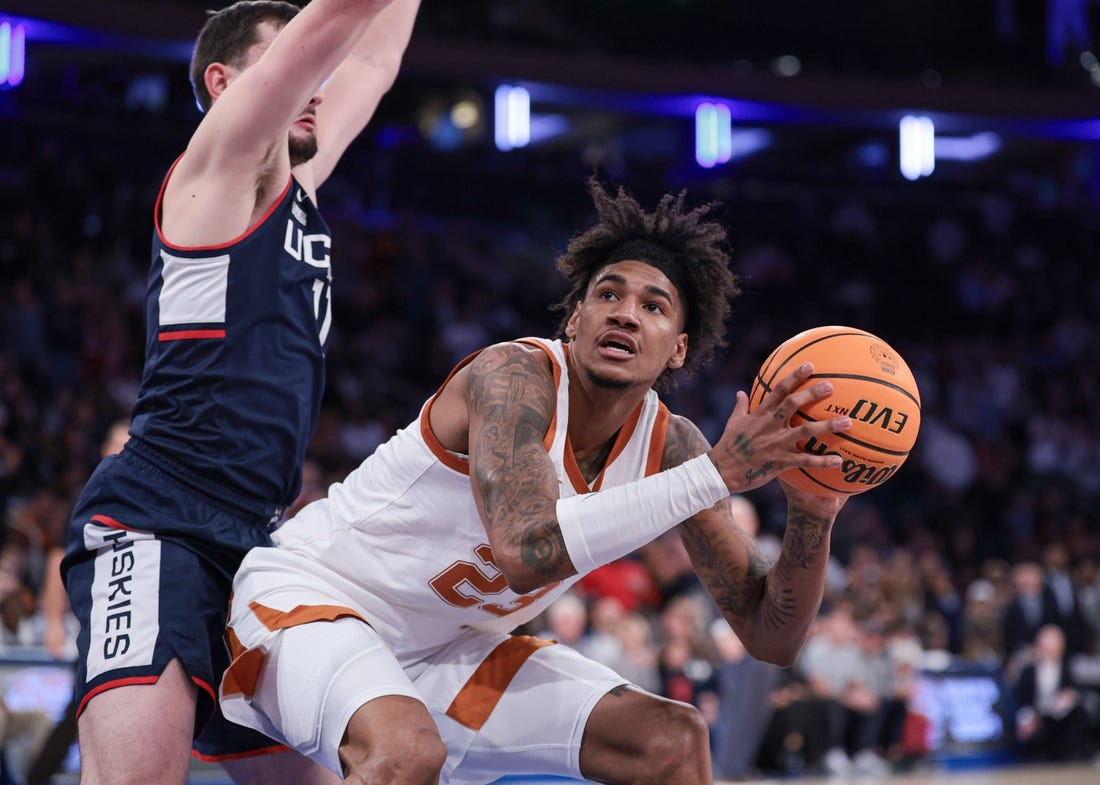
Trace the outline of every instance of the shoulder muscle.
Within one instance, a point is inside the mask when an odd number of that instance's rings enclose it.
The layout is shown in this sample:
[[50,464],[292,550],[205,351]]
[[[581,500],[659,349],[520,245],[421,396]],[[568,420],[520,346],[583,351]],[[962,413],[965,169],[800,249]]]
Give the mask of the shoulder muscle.
[[662,457],[662,470],[677,466],[707,451],[710,445],[699,429],[691,420],[679,415],[671,414]]

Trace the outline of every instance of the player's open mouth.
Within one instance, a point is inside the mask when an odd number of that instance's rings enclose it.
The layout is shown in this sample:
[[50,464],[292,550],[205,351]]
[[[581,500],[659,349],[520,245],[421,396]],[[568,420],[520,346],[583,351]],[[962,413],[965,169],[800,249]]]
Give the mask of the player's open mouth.
[[605,355],[611,355],[623,357],[631,357],[635,355],[637,351],[635,343],[627,337],[618,335],[608,335],[599,343],[599,347]]

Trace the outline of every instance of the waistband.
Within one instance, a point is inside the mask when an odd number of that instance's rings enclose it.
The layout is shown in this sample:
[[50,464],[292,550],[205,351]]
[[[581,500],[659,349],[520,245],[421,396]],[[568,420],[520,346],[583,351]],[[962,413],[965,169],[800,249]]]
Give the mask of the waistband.
[[283,520],[286,510],[286,505],[278,505],[242,493],[237,489],[205,475],[194,472],[137,437],[131,437],[123,449],[144,460],[212,503],[230,507],[235,511],[257,519],[257,525],[266,525],[270,531]]

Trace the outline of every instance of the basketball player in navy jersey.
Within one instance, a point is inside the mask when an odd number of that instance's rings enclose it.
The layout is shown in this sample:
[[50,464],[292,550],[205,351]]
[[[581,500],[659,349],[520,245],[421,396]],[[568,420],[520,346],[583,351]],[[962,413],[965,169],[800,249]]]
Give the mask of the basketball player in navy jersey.
[[210,16],[197,40],[190,74],[204,114],[186,149],[167,174],[158,199],[146,308],[147,336],[144,373],[126,448],[99,466],[75,506],[63,571],[73,610],[81,622],[77,684],[82,782],[183,785],[193,744],[200,758],[221,761],[236,783],[335,782],[336,778],[269,739],[226,722],[216,707],[218,684],[228,659],[223,634],[232,575],[249,548],[270,545],[269,528],[298,494],[306,446],[317,421],[324,380],[324,354],[330,327],[330,232],[317,210],[316,193],[392,84],[411,33],[419,0],[313,0],[303,8],[271,0],[245,0]]

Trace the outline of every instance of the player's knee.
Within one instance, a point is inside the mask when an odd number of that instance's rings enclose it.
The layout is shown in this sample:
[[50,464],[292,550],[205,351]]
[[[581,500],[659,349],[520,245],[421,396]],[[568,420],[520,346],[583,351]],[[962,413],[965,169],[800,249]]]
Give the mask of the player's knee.
[[661,714],[646,745],[646,769],[651,775],[651,782],[667,785],[696,785],[702,782],[709,782],[710,770],[709,728],[702,714],[695,708],[686,704],[669,702],[662,705]]
[[369,751],[363,756],[348,755],[344,758],[346,782],[358,783],[386,783],[390,785],[437,785],[440,772],[447,756],[446,748],[435,729],[424,728],[409,731],[369,745]]

